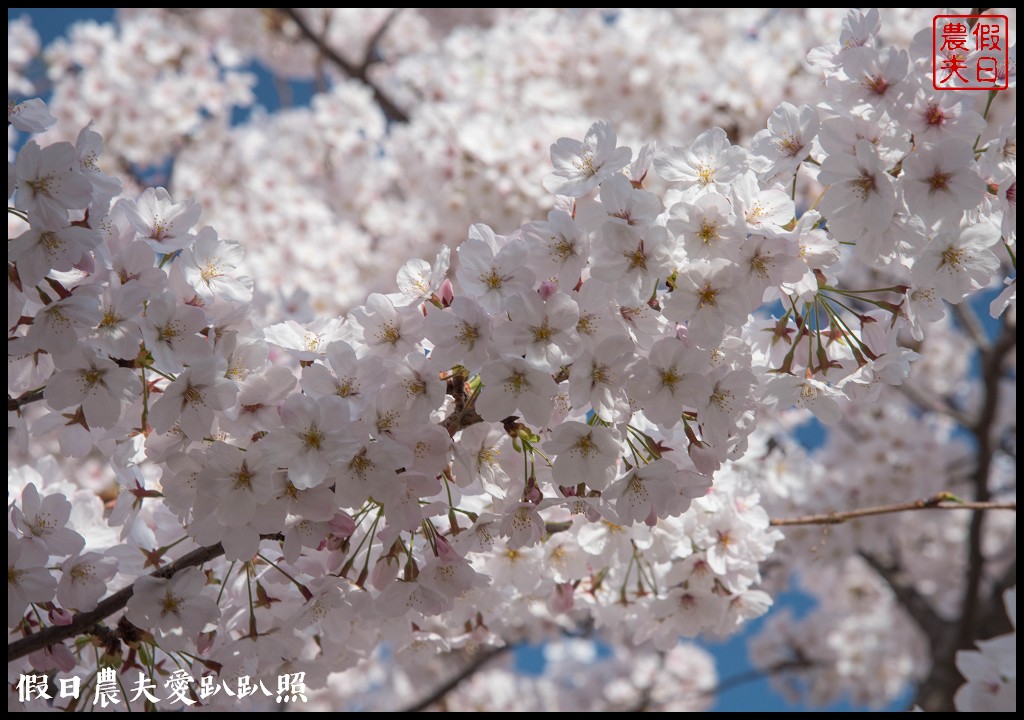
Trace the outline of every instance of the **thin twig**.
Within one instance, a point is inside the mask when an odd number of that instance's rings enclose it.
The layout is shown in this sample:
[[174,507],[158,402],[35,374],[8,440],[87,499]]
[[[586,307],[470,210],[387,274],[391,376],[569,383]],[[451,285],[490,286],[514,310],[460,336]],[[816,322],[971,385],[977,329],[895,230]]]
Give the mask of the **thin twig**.
[[828,525],[841,524],[853,519],[910,511],[939,509],[946,510],[966,509],[971,510],[1009,510],[1016,511],[1016,502],[992,502],[960,501],[946,493],[940,493],[929,498],[915,501],[833,512],[789,518],[774,518],[769,521],[771,526]]
[[339,53],[329,46],[318,36],[295,8],[278,8],[277,10],[292,20],[305,38],[316,45],[319,52],[334,65],[351,78],[363,83],[372,90],[375,100],[389,122],[407,122],[409,118],[408,114],[394,103],[367,75],[366,66],[357,67],[343,57]]

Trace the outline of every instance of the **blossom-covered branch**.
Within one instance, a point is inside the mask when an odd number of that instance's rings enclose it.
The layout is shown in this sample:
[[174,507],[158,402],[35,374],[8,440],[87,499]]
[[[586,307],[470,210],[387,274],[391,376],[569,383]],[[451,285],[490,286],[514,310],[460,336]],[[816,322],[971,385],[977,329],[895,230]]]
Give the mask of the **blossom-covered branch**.
[[[8,662],[12,662],[31,653],[67,639],[89,634],[106,618],[124,608],[131,599],[135,591],[135,585],[132,584],[104,599],[91,611],[75,614],[69,623],[51,626],[43,628],[9,644],[8,649]],[[199,566],[223,554],[224,550],[223,545],[218,544],[191,551],[177,560],[151,573],[149,577],[160,578],[171,578],[180,571],[186,568]]]
[[[816,658],[799,679],[817,696],[886,703],[926,675],[950,704],[958,653],[976,645],[985,613],[1015,565],[1015,511],[1015,485],[1012,377],[1002,377],[1015,345],[1015,129],[1012,102],[934,90],[931,14],[902,9],[903,33],[873,11],[768,13],[756,34],[740,16],[718,11],[716,51],[751,60],[719,90],[693,64],[693,52],[673,53],[678,27],[705,27],[690,10],[274,9],[262,13],[216,9],[124,11],[116,27],[80,29],[46,55],[53,100],[9,101],[9,626],[21,673],[101,672],[123,682],[135,658],[109,669],[122,641],[153,667],[188,666],[204,687],[260,672],[303,676],[325,706],[408,707],[444,684],[446,656],[550,637],[553,656],[534,693],[481,691],[512,668],[498,661],[447,691],[453,709],[482,692],[496,709],[530,709],[530,698],[558,698],[569,705],[693,709],[714,681],[706,657],[679,637],[731,634],[771,608],[771,590],[796,578],[819,602],[804,618],[774,612],[756,649],[762,668]],[[253,98],[251,62],[267,67],[281,81],[317,79],[310,104],[231,121]],[[989,343],[947,307],[977,304],[994,281],[1005,287],[989,308],[1005,334]],[[9,31],[11,86],[30,90],[26,36]],[[122,609],[143,638],[105,634],[93,614]],[[563,631],[595,627],[616,654],[606,662]],[[166,577],[144,574],[171,550],[206,559]],[[573,683],[557,652],[588,658],[588,682]],[[746,93],[750,71],[767,66],[785,76]],[[102,657],[69,639],[93,632],[110,642]],[[1005,689],[973,678],[959,701]],[[791,43],[779,63],[763,63],[766,44]],[[224,693],[200,698],[210,711],[227,707]],[[588,686],[591,697],[546,688]],[[613,680],[629,667],[630,691]],[[28,694],[25,709],[50,709]]]

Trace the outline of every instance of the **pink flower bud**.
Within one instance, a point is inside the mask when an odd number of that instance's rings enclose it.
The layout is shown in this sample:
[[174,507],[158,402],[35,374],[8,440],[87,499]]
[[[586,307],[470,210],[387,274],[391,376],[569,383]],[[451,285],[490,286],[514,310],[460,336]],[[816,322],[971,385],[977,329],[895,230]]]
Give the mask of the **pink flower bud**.
[[687,449],[688,454],[694,465],[699,472],[709,476],[719,469],[721,462],[714,450],[700,441],[690,443]]
[[332,534],[344,539],[350,537],[355,530],[356,526],[354,520],[347,513],[339,512],[328,523]]
[[552,614],[561,614],[570,611],[574,605],[574,589],[571,583],[564,583],[555,586],[554,591],[547,601],[547,607]]
[[454,298],[454,293],[453,286],[450,280],[446,278],[442,283],[440,287],[440,298],[443,306],[448,307]]
[[542,299],[546,301],[547,300],[558,291],[558,286],[556,281],[546,280],[542,282],[538,291]]
[[394,581],[397,576],[400,565],[396,558],[388,556],[381,556],[374,564],[370,577],[370,585],[378,591],[382,591]]
[[73,617],[71,613],[65,609],[53,607],[49,612],[49,618],[52,623],[60,626],[72,624]]
[[44,672],[55,669],[65,672],[71,672],[76,667],[76,661],[70,650],[62,642],[32,653],[28,656],[30,664],[36,671]]

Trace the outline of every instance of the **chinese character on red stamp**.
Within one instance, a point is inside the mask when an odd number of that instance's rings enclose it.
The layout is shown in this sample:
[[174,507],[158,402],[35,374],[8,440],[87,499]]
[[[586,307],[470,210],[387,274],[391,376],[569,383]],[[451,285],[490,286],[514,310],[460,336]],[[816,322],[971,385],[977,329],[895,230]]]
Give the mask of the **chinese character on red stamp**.
[[1003,15],[936,15],[933,19],[933,88],[941,90],[996,90],[1007,89],[1009,85],[1009,28],[1008,17]]

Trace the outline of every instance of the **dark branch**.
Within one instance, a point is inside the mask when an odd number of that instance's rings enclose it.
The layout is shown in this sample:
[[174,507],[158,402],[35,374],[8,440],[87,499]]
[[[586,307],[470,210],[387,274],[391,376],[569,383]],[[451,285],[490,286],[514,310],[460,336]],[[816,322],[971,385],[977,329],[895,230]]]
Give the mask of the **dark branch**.
[[366,76],[369,66],[374,63],[379,43],[399,14],[402,12],[403,8],[394,8],[389,14],[369,39],[364,53],[364,57],[359,69],[361,75]]
[[293,21],[306,39],[315,44],[321,55],[327,59],[349,77],[363,83],[372,90],[376,102],[389,122],[407,122],[409,118],[408,114],[394,103],[368,76],[366,62],[358,67],[347,60],[324,42],[302,17],[300,13],[294,8],[279,8],[278,11]]
[[964,427],[971,427],[972,419],[965,413],[939,398],[933,397],[907,383],[895,387],[904,395],[923,410],[947,415]]
[[492,660],[510,650],[512,646],[507,645],[483,652],[454,676],[434,689],[428,696],[400,712],[420,712],[424,711],[444,697],[462,682],[480,670]]
[[961,303],[949,305],[954,316],[958,324],[971,338],[979,349],[983,354],[988,351],[990,343],[978,318],[968,302],[961,302]]
[[[79,635],[91,633],[102,620],[125,607],[135,592],[133,584],[104,599],[91,611],[76,614],[69,625],[53,625],[9,644],[8,655],[9,663],[36,651]],[[214,545],[196,549],[164,567],[152,573],[151,577],[162,578],[169,578],[185,568],[201,565],[224,554],[224,547],[219,543]],[[264,535],[261,539],[281,539],[280,534]]]
[[[979,502],[988,502],[992,496],[988,485],[989,473],[996,447],[993,441],[992,432],[999,404],[1003,362],[1016,343],[1015,325],[1009,321],[1009,315],[1004,315],[1000,336],[990,345],[980,347],[981,359],[981,376],[984,386],[983,402],[975,424],[971,429],[976,438],[976,464],[973,477],[974,499]],[[962,603],[961,622],[958,635],[958,646],[962,648],[969,647],[973,644],[985,562],[982,550],[984,511],[980,509],[973,514],[968,535],[968,575]]]
[[951,628],[949,621],[944,620],[918,592],[914,586],[913,579],[905,575],[897,565],[887,564],[872,554],[861,551],[860,555],[883,579],[893,591],[898,602],[915,621],[926,636],[933,648],[941,647]]
[[[975,641],[994,629],[990,622],[992,614],[1003,615],[997,608],[1001,602],[1001,595],[982,593],[982,585],[985,574],[985,559],[982,549],[985,506],[974,511],[969,527],[966,554],[967,569],[959,620],[948,622],[948,630],[936,645],[933,637],[933,664],[928,676],[921,682],[915,693],[914,704],[930,712],[954,711],[953,697],[955,690],[962,685],[963,679],[955,664],[957,650],[973,647]],[[983,385],[983,394],[977,418],[967,426],[976,440],[975,463],[972,478],[974,502],[987,504],[992,496],[989,480],[990,469],[999,441],[992,436],[1001,394],[1002,369],[1005,358],[1016,347],[1015,325],[1004,315],[1000,334],[993,342],[984,336],[974,313],[960,306],[954,306],[953,310],[965,331],[975,339],[980,357],[980,375]],[[1016,583],[1015,562],[1011,567],[1012,583]],[[1004,577],[999,586],[1011,581]]]
[[38,388],[24,393],[16,398],[13,398],[9,393],[8,398],[8,412],[17,412],[24,406],[43,399],[45,388]]
[[799,657],[794,659],[782,661],[768,667],[748,671],[723,679],[713,687],[701,692],[700,697],[709,697],[720,694],[740,686],[775,676],[801,670],[808,670],[822,666],[822,663]]

